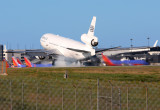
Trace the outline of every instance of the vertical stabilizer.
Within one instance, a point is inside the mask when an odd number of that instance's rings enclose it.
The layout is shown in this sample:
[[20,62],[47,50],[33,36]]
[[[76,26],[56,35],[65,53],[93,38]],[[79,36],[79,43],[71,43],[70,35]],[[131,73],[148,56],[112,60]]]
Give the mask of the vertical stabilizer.
[[102,58],[106,65],[109,66],[117,66],[113,63],[112,62],[108,57],[103,55],[103,52],[102,54]]
[[14,67],[18,67],[18,63],[15,58],[16,57],[12,57],[12,59]]
[[4,51],[7,51],[7,48],[5,44],[4,47]]
[[88,31],[88,35],[93,36],[94,36],[94,33],[96,21],[96,17],[94,15],[90,26],[90,27]]
[[157,39],[153,46],[154,47],[156,47],[158,42],[158,41]]
[[22,66],[22,64],[21,60],[17,57],[16,59],[17,59],[18,64],[21,64]]
[[24,57],[25,62],[27,67],[33,67],[32,64],[28,58]]

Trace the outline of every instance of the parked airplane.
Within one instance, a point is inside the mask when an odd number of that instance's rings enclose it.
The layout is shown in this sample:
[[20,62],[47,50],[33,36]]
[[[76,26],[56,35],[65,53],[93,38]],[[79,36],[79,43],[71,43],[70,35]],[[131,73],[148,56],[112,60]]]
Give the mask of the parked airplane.
[[102,58],[104,62],[107,66],[121,66],[126,65],[130,66],[141,65],[148,65],[148,63],[146,61],[142,60],[123,60],[125,61],[113,60],[109,59],[107,56],[103,55],[103,52],[102,54]]
[[90,27],[87,34],[82,34],[81,37],[81,41],[84,43],[67,38],[61,36],[48,33],[49,34],[45,34],[41,37],[40,42],[43,48],[49,51],[51,51],[49,52],[55,55],[62,56],[63,56],[65,61],[69,61],[72,62],[80,60],[83,60],[89,58],[93,56],[95,56],[96,52],[97,51],[93,48],[98,45],[98,38],[95,36],[94,35],[95,26],[96,22],[96,17],[94,16],[91,23]]
[[35,64],[31,63],[31,61],[26,57],[24,57],[25,62],[27,67],[52,67],[54,65],[50,64]]

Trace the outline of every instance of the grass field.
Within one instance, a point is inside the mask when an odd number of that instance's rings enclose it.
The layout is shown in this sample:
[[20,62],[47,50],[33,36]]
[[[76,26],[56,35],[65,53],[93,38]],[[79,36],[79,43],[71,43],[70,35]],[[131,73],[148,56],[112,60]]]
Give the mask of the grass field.
[[[97,93],[99,93],[99,110],[110,109],[119,109],[120,105],[122,109],[127,110],[127,104],[130,110],[139,109],[141,110],[146,108],[151,109],[160,108],[160,100],[156,97],[160,97],[160,67],[156,66],[131,66],[127,67],[74,67],[58,68],[54,67],[52,68],[8,68],[8,76],[0,76],[0,104],[1,102],[0,108],[8,109],[12,107],[16,110],[20,108],[28,110],[41,109],[55,109],[86,110],[97,110]],[[65,80],[64,77],[65,72],[67,72],[69,77]],[[99,86],[97,90],[97,79],[99,79]],[[121,92],[119,96],[119,88]],[[110,99],[113,95],[112,100]],[[111,92],[112,88],[114,90]],[[121,99],[121,102],[118,100]]]
[[160,80],[160,67],[158,66],[128,66],[126,67],[76,67],[58,68],[17,68],[9,68],[8,71],[9,76],[1,76],[2,78],[7,79],[13,79],[13,78],[17,79],[21,79],[25,78],[34,79],[51,80],[58,79],[64,80],[63,76],[66,70],[69,76],[68,80],[80,80],[84,81],[91,80],[98,80],[96,79],[103,80],[107,80],[126,81],[133,81],[152,82],[159,82]]

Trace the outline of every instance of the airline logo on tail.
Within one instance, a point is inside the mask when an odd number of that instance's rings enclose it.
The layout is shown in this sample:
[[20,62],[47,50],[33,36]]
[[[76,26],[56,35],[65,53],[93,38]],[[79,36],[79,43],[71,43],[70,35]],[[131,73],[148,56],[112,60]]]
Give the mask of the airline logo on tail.
[[94,32],[94,26],[92,24],[90,27],[90,32]]
[[118,66],[114,64],[113,64],[111,60],[106,56],[103,55],[103,52],[102,54],[102,58],[104,61],[106,65],[111,66]]
[[90,26],[90,27],[88,31],[88,35],[93,36],[94,36],[94,33],[96,21],[96,17],[94,15]]
[[22,63],[20,59],[18,58],[16,58],[19,65],[20,63],[22,66]]
[[18,67],[18,63],[15,58],[16,57],[12,57],[13,65],[14,67]]
[[28,58],[24,57],[25,62],[27,67],[33,67],[32,64]]

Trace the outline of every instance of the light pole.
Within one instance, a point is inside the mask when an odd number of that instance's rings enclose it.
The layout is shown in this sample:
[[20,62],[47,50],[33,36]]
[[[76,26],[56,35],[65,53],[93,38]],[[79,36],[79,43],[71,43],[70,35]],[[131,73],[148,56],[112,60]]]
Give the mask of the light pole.
[[132,46],[133,48],[132,41],[133,39],[131,37],[130,41],[131,39],[131,52],[132,50]]
[[150,38],[148,36],[147,40],[148,38],[148,48],[149,46],[149,42]]
[[132,43],[133,39],[131,37],[130,41],[131,39],[131,49],[133,47]]

